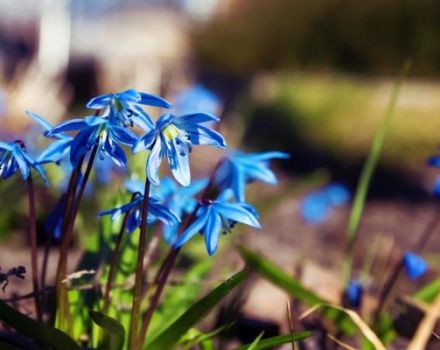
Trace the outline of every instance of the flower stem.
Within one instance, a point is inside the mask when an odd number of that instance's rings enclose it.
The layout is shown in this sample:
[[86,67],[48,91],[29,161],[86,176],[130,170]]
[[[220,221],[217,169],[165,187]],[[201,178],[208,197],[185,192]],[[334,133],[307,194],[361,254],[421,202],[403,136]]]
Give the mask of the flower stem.
[[[145,340],[150,322],[154,312],[158,306],[162,292],[169,277],[177,257],[181,249],[172,247],[169,253],[163,262],[162,265],[156,275],[154,282],[156,289],[147,310],[144,315],[139,338],[139,344],[142,345]],[[207,197],[214,183],[215,174],[222,161],[221,159],[214,168],[208,184],[205,189],[199,197],[199,202]],[[194,209],[190,216],[188,216],[184,226],[183,224],[184,229],[182,232],[192,224],[196,217],[196,213],[200,207],[199,203]]]
[[[70,243],[73,237],[73,228],[83,194],[90,175],[94,160],[98,149],[97,143],[93,148],[77,195],[75,196],[77,180],[78,180],[81,168],[82,161],[79,162],[72,175],[72,180],[69,186],[69,191],[65,210],[66,214],[65,221],[63,221],[63,231],[61,241],[60,253],[56,279],[56,297],[58,309],[60,312],[60,323],[67,319],[69,310],[66,304],[67,300],[67,292],[65,284],[61,282],[66,276],[68,251]],[[69,331],[70,325],[67,325],[67,331]]]
[[35,194],[33,182],[31,173],[29,173],[28,179],[29,205],[30,234],[31,250],[32,279],[34,296],[35,306],[38,321],[42,322],[42,313],[40,299],[38,277],[38,257],[37,236],[36,221],[35,198]]
[[[122,242],[124,235],[125,230],[129,215],[131,211],[129,210],[125,215],[123,219],[119,233],[111,256],[109,272],[105,288],[103,300],[103,305],[102,312],[106,314],[108,310],[110,302],[110,292],[119,259],[119,255]],[[131,200],[133,200],[138,193],[133,193]]]
[[135,282],[133,294],[133,298],[131,316],[129,333],[128,344],[128,349],[141,349],[141,344],[137,339],[138,331],[138,326],[140,315],[140,309],[142,297],[142,286],[144,281],[143,276],[143,270],[144,272],[143,264],[146,247],[147,226],[149,195],[150,184],[148,176],[145,181],[144,197],[142,202],[141,219],[138,248],[138,252],[135,276]]

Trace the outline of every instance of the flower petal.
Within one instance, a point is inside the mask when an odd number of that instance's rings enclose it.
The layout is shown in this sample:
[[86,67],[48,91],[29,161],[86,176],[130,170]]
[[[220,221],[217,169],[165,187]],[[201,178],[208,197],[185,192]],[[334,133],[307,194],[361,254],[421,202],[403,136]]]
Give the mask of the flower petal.
[[[132,149],[133,153],[136,153],[143,150],[148,149],[152,146],[153,143],[156,139],[158,135],[158,131],[156,130],[152,130],[144,135],[140,138],[139,138]],[[158,140],[157,138],[157,142],[160,142],[159,138]]]
[[212,205],[218,213],[228,219],[241,223],[246,224],[252,227],[261,228],[261,226],[254,214],[249,210],[239,205],[239,203],[223,203],[216,200]]
[[197,124],[206,122],[210,122],[214,121],[218,122],[220,119],[217,117],[211,114],[205,113],[193,113],[189,114],[183,115],[177,118],[176,119],[174,123],[179,126],[187,123],[190,124]]
[[189,126],[185,124],[184,126],[179,125],[179,127],[187,132],[190,139],[193,144],[200,145],[212,145],[221,148],[227,147],[226,141],[221,134],[207,127],[201,125],[193,126]]
[[162,97],[155,95],[142,92],[139,92],[141,99],[139,103],[150,106],[167,108],[168,109],[172,107],[172,105],[164,99]]
[[205,243],[208,253],[210,256],[214,255],[218,247],[220,233],[222,226],[221,217],[214,211],[212,211],[208,218],[206,222],[205,228],[203,229],[205,238]]
[[198,210],[200,210],[199,217],[182,233],[176,242],[174,246],[175,248],[179,248],[180,247],[184,244],[196,234],[201,231],[205,224],[210,214],[211,208],[207,208],[203,207]]
[[150,181],[154,186],[158,186],[160,182],[159,179],[158,175],[159,169],[163,156],[162,148],[162,144],[160,138],[157,138],[151,151],[148,157],[146,166],[147,168],[147,174],[148,178]]
[[92,109],[101,109],[106,107],[110,104],[113,97],[113,94],[104,94],[91,99],[86,105],[87,108]]
[[83,129],[84,128],[88,126],[88,125],[84,119],[72,119],[67,121],[66,121],[59,124],[55,126],[49,131],[47,135],[49,136],[53,136],[59,133],[64,132]]

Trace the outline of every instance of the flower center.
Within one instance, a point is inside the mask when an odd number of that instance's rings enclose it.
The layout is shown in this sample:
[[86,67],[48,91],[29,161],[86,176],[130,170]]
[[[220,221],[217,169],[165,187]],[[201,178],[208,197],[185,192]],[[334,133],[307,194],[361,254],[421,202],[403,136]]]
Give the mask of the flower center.
[[180,135],[180,131],[179,130],[174,124],[170,124],[163,130],[163,134],[167,139],[172,140],[173,140]]

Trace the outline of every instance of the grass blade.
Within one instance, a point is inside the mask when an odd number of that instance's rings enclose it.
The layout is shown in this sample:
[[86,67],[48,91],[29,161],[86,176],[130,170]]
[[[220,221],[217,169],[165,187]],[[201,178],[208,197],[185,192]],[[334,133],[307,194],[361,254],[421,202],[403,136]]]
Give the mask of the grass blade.
[[[289,275],[278,266],[266,258],[244,247],[238,247],[243,258],[250,267],[270,281],[304,303],[310,306],[314,306],[324,304],[328,304],[328,301],[318,296],[312,291],[301,285],[299,281]],[[350,334],[356,329],[352,321],[342,312],[338,310],[324,310],[323,315],[329,319],[333,320],[339,327],[343,331]]]
[[0,319],[4,322],[18,331],[22,334],[36,339],[45,344],[49,345],[55,349],[66,350],[79,350],[80,348],[75,341],[66,334],[59,330],[48,326],[42,323],[38,322],[19,312],[4,302],[0,300]]
[[166,329],[150,342],[147,342],[146,348],[153,350],[169,349],[192,327],[198,322],[208,313],[228,294],[248,276],[248,270],[242,270],[223,282],[212,291],[189,308],[174,322]]
[[414,299],[421,301],[428,302],[432,302],[435,298],[440,292],[440,278],[438,278],[422,288],[414,294]]
[[289,343],[293,340],[296,341],[300,341],[305,339],[311,336],[312,332],[305,331],[301,332],[284,335],[272,337],[267,339],[259,340],[259,338],[255,339],[260,341],[255,345],[255,341],[251,344],[240,346],[234,350],[249,350],[254,343],[255,347],[251,350],[256,350],[271,349],[277,346]]
[[245,348],[248,350],[255,350],[257,346],[264,334],[264,331],[260,333],[257,337],[249,346],[249,347]]
[[115,319],[106,315],[103,313],[95,311],[91,311],[90,316],[93,321],[105,331],[104,345],[103,348],[111,350],[119,350],[123,348],[125,336],[125,331],[122,325]]
[[395,109],[402,84],[408,73],[411,64],[407,62],[402,66],[400,77],[394,86],[386,112],[383,121],[379,126],[374,136],[372,144],[370,148],[368,156],[364,164],[356,190],[347,228],[347,244],[343,267],[343,277],[344,287],[348,284],[351,275],[352,263],[352,251],[357,235],[359,225],[366,199],[371,180],[375,169],[379,161],[386,135],[388,131],[391,120],[394,115]]

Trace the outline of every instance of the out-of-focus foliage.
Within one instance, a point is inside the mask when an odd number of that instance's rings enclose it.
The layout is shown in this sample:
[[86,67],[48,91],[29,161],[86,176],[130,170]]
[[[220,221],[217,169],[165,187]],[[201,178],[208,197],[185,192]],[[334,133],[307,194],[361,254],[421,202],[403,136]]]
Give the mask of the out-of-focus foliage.
[[440,3],[432,0],[411,1],[407,0],[374,0],[370,1],[318,0],[313,1],[301,0],[248,0],[241,1],[239,6],[228,16],[221,17],[196,34],[195,38],[196,48],[202,61],[221,70],[244,75],[251,74],[263,69],[290,67],[313,68],[334,68],[346,71],[381,73],[389,74],[395,71],[403,59],[410,58],[414,60],[414,73],[424,75],[440,75],[440,44],[438,40],[440,32]]

